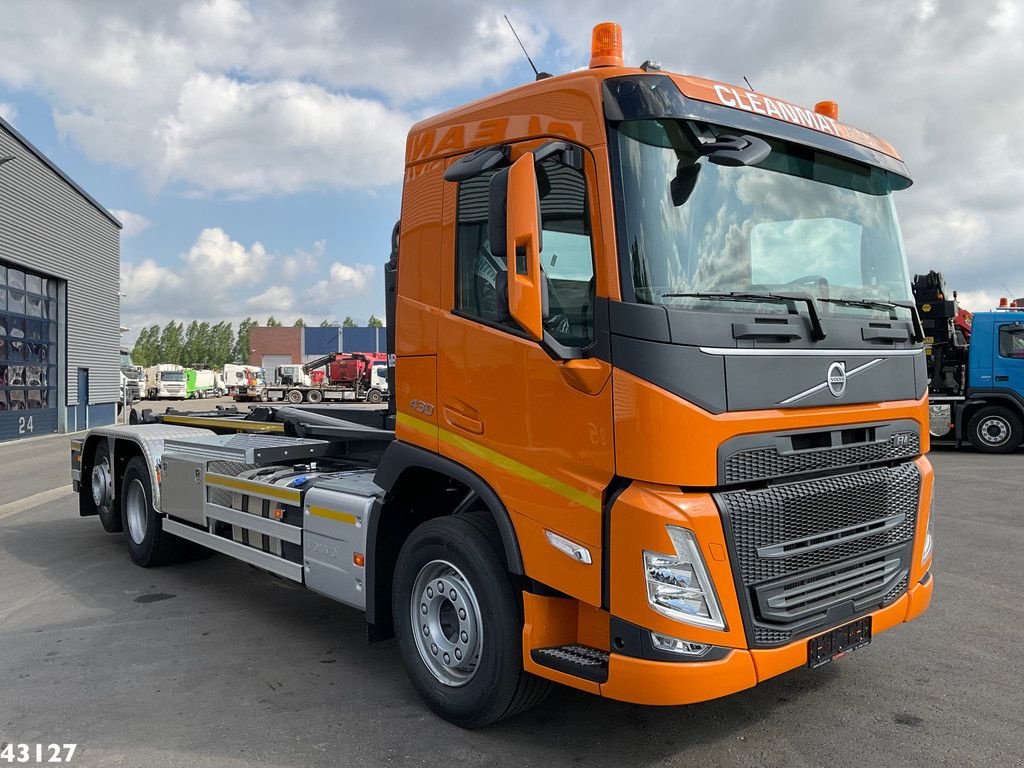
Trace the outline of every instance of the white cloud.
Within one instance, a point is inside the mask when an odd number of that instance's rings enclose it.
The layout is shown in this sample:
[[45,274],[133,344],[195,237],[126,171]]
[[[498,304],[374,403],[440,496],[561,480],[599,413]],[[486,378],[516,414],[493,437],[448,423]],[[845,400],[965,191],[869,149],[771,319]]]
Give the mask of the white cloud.
[[971,312],[979,312],[990,311],[997,306],[999,297],[984,291],[967,291],[965,292],[958,292],[957,298],[960,306],[965,309]]
[[309,248],[298,248],[286,253],[270,251],[257,241],[248,246],[234,239],[220,227],[202,229],[192,245],[179,255],[172,266],[161,265],[150,257],[138,262],[123,261],[121,271],[122,323],[136,329],[175,320],[237,321],[248,314],[262,321],[272,314],[288,324],[301,315],[313,323],[313,316],[333,317],[339,314],[338,301],[369,296],[376,290],[374,265],[359,263],[351,265],[336,260],[327,264],[328,253],[326,241],[315,241]]
[[[401,180],[405,134],[419,113],[406,107],[454,88],[499,79],[521,55],[499,14],[468,0],[455,0],[443,9],[388,0],[371,4],[309,0],[298,9],[287,1],[193,0],[182,4],[98,2],[85,4],[55,0],[26,0],[8,3],[0,31],[0,84],[39,92],[51,102],[59,135],[81,147],[92,160],[135,169],[154,191],[167,184],[181,185],[186,193],[221,194],[244,198],[314,189],[372,188]],[[535,25],[521,24],[520,34],[538,51],[546,35]]]
[[331,263],[328,279],[318,281],[306,291],[307,298],[314,306],[327,307],[339,299],[348,298],[368,292],[376,270],[373,265],[365,264],[349,265],[339,262]]
[[144,216],[122,209],[111,209],[111,214],[121,222],[123,226],[121,233],[121,240],[132,238],[148,228],[151,223],[149,219]]
[[18,110],[14,105],[6,102],[0,102],[0,118],[2,118],[9,123],[14,124],[18,117]]
[[246,308],[259,314],[266,312],[282,313],[291,312],[294,307],[294,296],[291,288],[286,286],[272,286],[262,293],[247,300]]
[[193,275],[201,286],[215,286],[221,291],[256,285],[262,281],[273,258],[259,241],[248,247],[233,240],[221,228],[208,228],[203,230],[189,250],[181,256]]

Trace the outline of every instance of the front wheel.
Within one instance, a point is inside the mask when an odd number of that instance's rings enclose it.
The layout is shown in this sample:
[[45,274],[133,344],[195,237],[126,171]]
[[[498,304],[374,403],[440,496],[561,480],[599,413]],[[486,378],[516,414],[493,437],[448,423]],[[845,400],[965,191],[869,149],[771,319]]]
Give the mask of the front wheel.
[[1024,428],[1019,417],[1008,409],[998,406],[987,406],[979,410],[971,419],[968,426],[968,438],[977,450],[987,453],[1011,453],[1019,447],[1024,437]]
[[403,547],[396,567],[393,594],[393,616],[403,661],[412,684],[431,710],[446,720],[466,728],[482,727],[541,702],[550,689],[550,683],[525,672],[522,667],[522,599],[508,572],[499,535],[488,513],[475,512],[428,521],[413,531]]
[[371,389],[366,396],[366,401],[374,404],[378,404],[383,401],[383,396],[380,391],[375,389]]
[[312,404],[319,404],[323,399],[323,395],[321,391],[316,389],[308,390],[307,397],[307,401]]
[[303,402],[303,392],[300,390],[294,389],[287,392],[287,399],[289,403],[295,404],[299,404]]

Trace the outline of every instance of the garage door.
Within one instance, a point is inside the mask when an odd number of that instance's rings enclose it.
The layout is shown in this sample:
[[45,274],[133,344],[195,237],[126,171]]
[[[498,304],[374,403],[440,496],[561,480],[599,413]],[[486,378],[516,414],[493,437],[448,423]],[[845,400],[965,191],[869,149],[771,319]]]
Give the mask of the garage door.
[[264,370],[266,381],[270,383],[276,383],[275,370],[277,366],[293,364],[291,355],[264,355],[262,358],[262,366]]
[[0,261],[0,441],[57,431],[57,284],[55,280],[23,269],[7,262]]

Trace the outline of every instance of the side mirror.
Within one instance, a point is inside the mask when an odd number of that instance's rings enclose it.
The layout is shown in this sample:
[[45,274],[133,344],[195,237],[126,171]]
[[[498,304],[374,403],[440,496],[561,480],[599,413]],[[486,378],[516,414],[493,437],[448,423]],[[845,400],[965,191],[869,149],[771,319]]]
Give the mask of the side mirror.
[[539,193],[533,153],[525,153],[509,168],[507,185],[505,257],[507,261],[509,313],[535,341],[543,341],[543,303],[544,280],[541,270],[540,254],[542,249]]

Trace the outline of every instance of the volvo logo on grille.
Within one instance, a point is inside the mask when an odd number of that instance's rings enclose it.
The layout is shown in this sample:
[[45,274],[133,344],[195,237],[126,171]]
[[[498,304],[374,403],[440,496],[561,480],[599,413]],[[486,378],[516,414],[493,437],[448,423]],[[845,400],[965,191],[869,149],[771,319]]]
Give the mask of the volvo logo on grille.
[[839,398],[844,394],[847,386],[847,373],[845,367],[845,363],[837,361],[832,363],[828,368],[826,379],[829,391],[834,397]]

